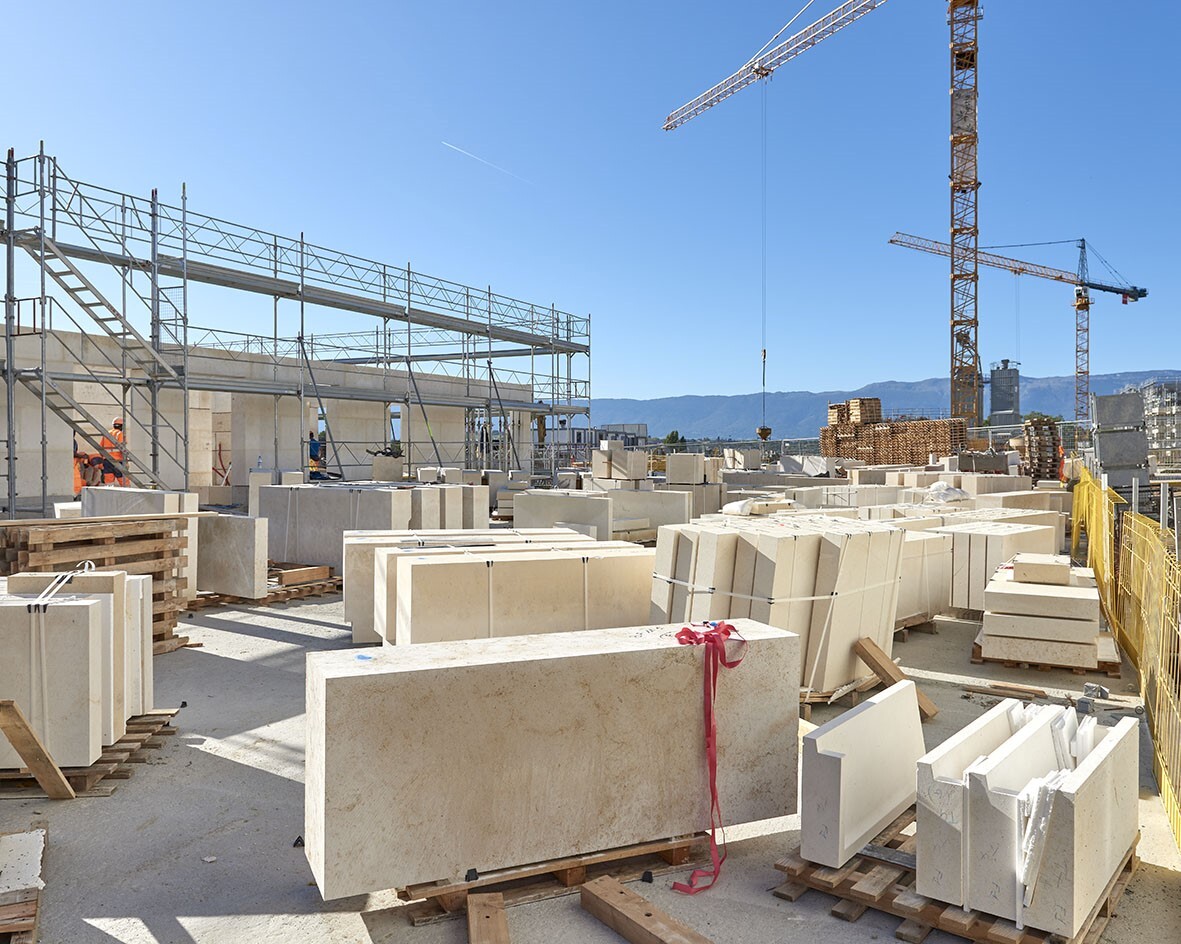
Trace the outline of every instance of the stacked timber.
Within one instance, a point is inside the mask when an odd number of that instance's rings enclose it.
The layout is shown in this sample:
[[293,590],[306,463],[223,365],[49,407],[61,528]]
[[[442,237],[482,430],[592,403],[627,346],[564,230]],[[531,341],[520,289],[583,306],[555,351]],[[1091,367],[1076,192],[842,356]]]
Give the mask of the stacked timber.
[[1057,423],[1049,419],[1035,418],[1024,421],[1024,444],[1026,473],[1031,477],[1034,483],[1040,480],[1057,480],[1059,476],[1061,437]]
[[853,398],[848,401],[849,422],[856,424],[876,424],[882,422],[883,417],[880,398]]
[[821,455],[829,457],[861,460],[869,465],[920,465],[926,463],[932,454],[947,455],[955,454],[964,448],[967,436],[966,420],[959,418],[935,420],[919,420],[903,422],[853,423],[830,424],[820,430]]
[[41,573],[67,571],[89,560],[100,570],[116,569],[132,575],[149,575],[152,579],[153,646],[156,653],[168,652],[187,644],[187,638],[174,635],[179,613],[184,610],[189,519],[183,515],[146,515],[98,519],[54,519],[17,521],[0,524],[0,577],[22,572]]

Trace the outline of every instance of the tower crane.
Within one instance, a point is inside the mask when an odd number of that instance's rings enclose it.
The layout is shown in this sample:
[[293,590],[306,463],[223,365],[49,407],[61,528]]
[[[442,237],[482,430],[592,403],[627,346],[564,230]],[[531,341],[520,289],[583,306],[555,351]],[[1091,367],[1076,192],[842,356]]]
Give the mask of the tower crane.
[[[779,44],[769,48],[815,1],[809,0],[804,7],[757,53],[733,74],[668,115],[663,125],[664,131],[674,130],[730,96],[761,79],[768,79],[780,66],[838,32],[883,4],[887,0],[849,0]],[[764,103],[764,139],[763,310],[763,345],[762,349],[763,381],[763,420],[756,433],[764,441],[770,437],[771,429],[766,423],[765,405],[766,393],[766,249],[765,194],[766,178],[765,107]]]
[[[1085,238],[1073,242],[1079,250],[1078,270],[1073,272],[977,250],[976,255],[977,264],[1002,269],[1017,275],[1028,275],[1074,285],[1073,307],[1075,311],[1075,421],[1081,425],[1089,420],[1089,327],[1091,300],[1089,292],[1094,291],[1121,295],[1123,304],[1138,301],[1148,295],[1149,290],[1126,283],[1118,284],[1098,282],[1090,279],[1087,244]],[[954,250],[951,244],[897,232],[888,240],[891,244],[943,256],[950,256]],[[1108,264],[1107,268],[1119,277]]]
[[[977,423],[981,415],[981,378],[978,348],[978,193],[979,189],[977,108],[978,26],[982,13],[979,0],[947,0],[947,15],[950,32],[950,240],[946,254],[950,260],[950,384],[951,414]],[[887,0],[850,0],[773,48],[768,49],[787,26],[736,72],[667,116],[663,129],[673,130],[759,79],[767,79],[778,67],[882,5]],[[801,14],[815,1],[808,0]],[[764,392],[766,353],[764,340]]]

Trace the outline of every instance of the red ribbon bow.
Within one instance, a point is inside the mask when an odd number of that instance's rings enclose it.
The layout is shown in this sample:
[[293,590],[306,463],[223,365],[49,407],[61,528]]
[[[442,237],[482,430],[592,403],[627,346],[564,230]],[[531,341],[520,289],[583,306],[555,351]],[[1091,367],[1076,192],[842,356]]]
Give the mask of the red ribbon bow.
[[[732,625],[724,622],[703,624],[703,632],[686,626],[675,635],[681,645],[705,645],[703,682],[704,696],[703,700],[705,743],[711,799],[710,816],[710,846],[711,868],[693,870],[688,883],[673,883],[673,890],[692,895],[710,888],[717,880],[726,857],[725,840],[717,788],[717,730],[714,706],[719,668],[724,667],[730,669],[739,665],[743,658],[746,642]],[[739,656],[733,660],[727,659],[726,642],[732,636],[742,642]],[[723,829],[723,836],[720,848],[716,836],[719,829]],[[697,885],[699,881],[707,878],[708,884]]]

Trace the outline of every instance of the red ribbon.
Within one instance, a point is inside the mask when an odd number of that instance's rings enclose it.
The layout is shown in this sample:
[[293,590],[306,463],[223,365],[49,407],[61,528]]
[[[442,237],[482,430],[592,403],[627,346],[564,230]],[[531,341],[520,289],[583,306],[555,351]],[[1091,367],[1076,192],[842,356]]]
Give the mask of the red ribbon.
[[[693,871],[687,883],[673,883],[673,890],[692,895],[710,888],[717,880],[726,857],[724,829],[717,790],[717,729],[714,708],[718,674],[721,667],[734,668],[742,661],[746,643],[732,625],[724,622],[710,623],[706,622],[700,632],[687,625],[675,635],[681,645],[705,645],[703,682],[705,746],[711,799],[710,816],[710,847],[711,867]],[[727,659],[726,642],[732,635],[743,644],[737,659]],[[716,837],[719,829],[723,830],[723,836],[720,848]],[[697,884],[703,879],[709,879],[707,884]]]

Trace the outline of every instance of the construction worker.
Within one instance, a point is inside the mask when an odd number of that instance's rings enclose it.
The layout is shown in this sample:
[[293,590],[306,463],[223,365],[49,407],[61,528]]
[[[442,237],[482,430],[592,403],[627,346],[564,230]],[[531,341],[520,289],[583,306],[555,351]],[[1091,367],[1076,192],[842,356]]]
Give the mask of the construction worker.
[[80,498],[81,492],[86,483],[86,469],[89,459],[88,454],[81,452],[76,435],[73,439],[73,473],[74,483],[73,494],[76,501]]
[[103,469],[103,478],[105,484],[127,485],[127,480],[123,473],[123,468],[125,437],[123,419],[117,416],[112,423],[112,427],[100,442],[100,446],[107,454]]
[[308,438],[308,456],[309,478],[314,480],[324,478],[324,465],[323,458],[324,448],[314,431],[309,431]]

